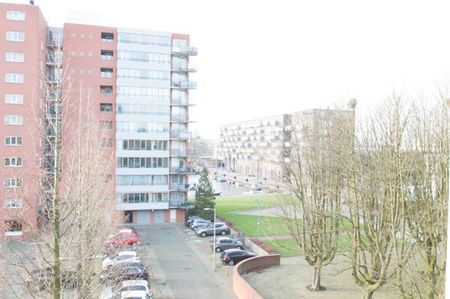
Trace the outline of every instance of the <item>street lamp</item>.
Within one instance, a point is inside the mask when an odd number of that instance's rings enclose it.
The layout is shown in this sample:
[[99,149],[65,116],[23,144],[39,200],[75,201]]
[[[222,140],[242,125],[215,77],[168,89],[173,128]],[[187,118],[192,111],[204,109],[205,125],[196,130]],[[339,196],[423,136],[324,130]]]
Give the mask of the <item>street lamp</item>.
[[212,250],[213,258],[212,267],[213,273],[215,270],[215,253],[216,235],[216,226],[215,228],[216,220],[216,209],[214,208],[205,208],[202,210],[207,211],[213,211],[213,243]]

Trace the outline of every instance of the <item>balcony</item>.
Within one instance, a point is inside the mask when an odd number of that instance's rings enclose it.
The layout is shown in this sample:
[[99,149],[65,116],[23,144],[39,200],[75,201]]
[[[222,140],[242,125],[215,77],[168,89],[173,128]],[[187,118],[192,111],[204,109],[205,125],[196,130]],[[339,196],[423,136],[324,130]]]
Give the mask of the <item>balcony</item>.
[[171,117],[170,122],[175,123],[188,123],[189,121],[187,115],[181,114],[172,114]]
[[195,208],[195,203],[191,201],[186,201],[183,199],[170,199],[169,204],[170,207],[175,208],[191,209]]
[[173,106],[193,106],[192,99],[182,98],[172,98],[171,103],[169,103]]
[[182,149],[172,149],[170,152],[170,157],[186,157],[187,155],[186,151]]
[[196,89],[197,87],[197,82],[193,81],[172,81],[171,86],[172,89]]
[[186,167],[171,167],[170,170],[170,174],[187,174],[188,171]]
[[183,140],[187,140],[191,138],[191,133],[187,131],[180,131],[176,130],[178,131],[171,131],[171,135],[170,138],[172,139]]
[[172,47],[172,55],[181,57],[192,56],[197,56],[198,53],[197,48],[193,47]]
[[169,189],[170,191],[187,192],[188,190],[188,186],[190,185],[184,184],[171,184]]
[[188,65],[172,65],[171,71],[177,73],[185,73],[196,72],[196,68],[187,66]]

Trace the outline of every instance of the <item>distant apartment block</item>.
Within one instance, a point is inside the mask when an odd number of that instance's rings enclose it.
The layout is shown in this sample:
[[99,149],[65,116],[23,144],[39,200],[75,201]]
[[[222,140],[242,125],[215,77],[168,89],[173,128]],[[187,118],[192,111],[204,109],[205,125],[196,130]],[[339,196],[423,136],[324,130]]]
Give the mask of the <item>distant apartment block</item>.
[[[66,24],[61,28],[49,28],[38,6],[31,5],[0,3],[0,111],[0,133],[2,141],[0,148],[1,166],[0,177],[1,187],[0,227],[2,234],[1,238],[12,236],[28,237],[29,233],[17,215],[26,215],[27,223],[35,226],[44,204],[38,195],[37,171],[41,168],[50,168],[54,160],[51,152],[36,153],[36,145],[43,141],[38,138],[36,122],[50,123],[54,115],[54,102],[43,94],[43,84],[60,84],[64,90],[66,84],[61,84],[62,76],[70,77],[71,87],[90,92],[89,96],[70,94],[74,101],[89,100],[97,123],[107,131],[106,138],[100,141],[115,154],[115,170],[111,174],[115,182],[115,197],[111,201],[133,223],[142,224],[183,222],[187,197],[187,159],[189,134],[189,93],[197,84],[188,78],[195,69],[190,66],[189,58],[197,54],[197,49],[190,46],[189,35],[155,31],[96,26],[85,24]],[[36,119],[36,110],[44,104],[49,109],[43,119]],[[70,140],[71,136],[62,136],[63,140]],[[44,167],[37,160],[45,160]]]
[[283,163],[289,163],[289,156],[292,146],[320,146],[320,141],[327,137],[328,128],[338,125],[339,120],[353,125],[354,119],[353,111],[348,110],[324,109],[313,109],[293,113],[224,125],[220,126],[220,135],[217,147],[218,158],[224,162],[224,168],[230,171],[235,172],[242,176],[256,177],[257,181],[263,184],[267,183],[278,186],[283,184]]
[[291,123],[291,116],[286,114],[274,116],[224,125],[220,127],[220,136],[217,149],[218,158],[223,160],[225,168],[231,171],[237,172],[242,175],[255,177],[262,181],[269,181],[281,184],[283,175],[282,166],[283,159],[288,156],[290,145]]

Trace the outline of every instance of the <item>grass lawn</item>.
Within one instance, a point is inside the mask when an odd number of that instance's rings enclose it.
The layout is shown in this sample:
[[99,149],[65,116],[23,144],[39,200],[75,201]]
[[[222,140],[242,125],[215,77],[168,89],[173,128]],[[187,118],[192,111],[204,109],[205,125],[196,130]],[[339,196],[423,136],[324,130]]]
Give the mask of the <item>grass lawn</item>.
[[[216,203],[217,215],[231,223],[235,229],[244,233],[249,237],[262,236],[285,235],[289,232],[284,224],[282,219],[278,217],[262,216],[246,215],[235,213],[246,210],[263,209],[277,206],[282,195],[277,195],[271,194],[269,195],[252,195],[223,197],[216,197]],[[258,227],[258,219],[259,221],[259,230]]]
[[[283,257],[288,257],[299,256],[300,252],[298,244],[294,240],[290,239],[284,240],[278,240],[266,241],[265,243],[270,246]],[[351,247],[352,243],[351,239],[345,234],[340,234],[338,241],[338,253],[342,252]]]

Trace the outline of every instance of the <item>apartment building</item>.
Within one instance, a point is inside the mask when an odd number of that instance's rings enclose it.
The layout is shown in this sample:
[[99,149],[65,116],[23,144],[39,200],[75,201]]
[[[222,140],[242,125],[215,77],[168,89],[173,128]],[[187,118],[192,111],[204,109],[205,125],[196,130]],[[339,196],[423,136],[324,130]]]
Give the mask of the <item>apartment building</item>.
[[330,135],[330,128],[338,128],[339,122],[351,125],[350,129],[354,130],[354,112],[350,110],[326,109],[311,109],[287,114],[224,125],[220,127],[220,135],[217,148],[218,158],[224,162],[224,168],[245,177],[255,177],[257,182],[276,186],[282,185],[283,179],[283,162],[289,162],[289,156],[292,146],[318,146],[326,138],[335,138],[337,134]]
[[264,182],[281,183],[283,178],[282,163],[284,159],[289,154],[291,127],[291,116],[286,114],[224,125],[220,127],[220,136],[217,149],[217,154],[219,159],[224,161],[224,165],[227,170],[235,172],[245,176],[256,177],[257,181]]
[[[59,86],[68,96],[68,103],[80,103],[85,108],[91,109],[96,122],[106,131],[102,143],[114,154],[115,167],[111,176],[114,181],[114,195],[111,201],[127,218],[130,223],[146,224],[184,221],[185,205],[187,198],[187,158],[189,134],[189,92],[197,86],[189,77],[194,70],[189,63],[189,58],[197,54],[197,49],[190,46],[189,35],[146,30],[97,26],[86,24],[65,24],[60,28],[49,28],[38,6],[24,4],[0,3],[0,47],[2,54],[0,61],[0,115],[1,119],[0,134],[3,142],[0,148],[1,166],[0,179],[2,183],[0,225],[2,237],[17,236],[29,237],[28,225],[35,226],[44,208],[38,192],[40,183],[36,174],[44,168],[51,169],[54,158],[37,131],[36,123],[50,124],[54,121],[55,107],[52,97],[44,94],[43,84]],[[66,112],[65,117],[70,119],[77,110],[63,106]],[[44,104],[48,112],[40,118],[36,111]],[[63,133],[62,139],[70,144],[70,133]]]

